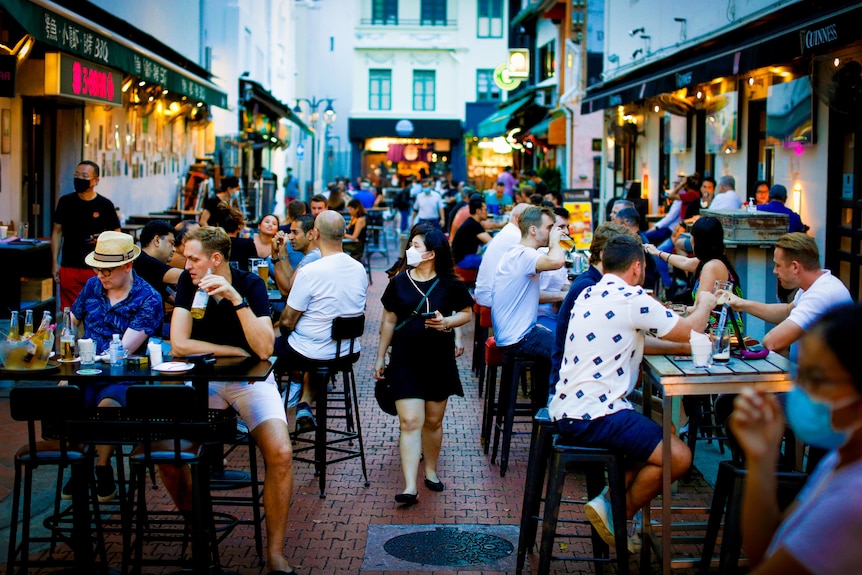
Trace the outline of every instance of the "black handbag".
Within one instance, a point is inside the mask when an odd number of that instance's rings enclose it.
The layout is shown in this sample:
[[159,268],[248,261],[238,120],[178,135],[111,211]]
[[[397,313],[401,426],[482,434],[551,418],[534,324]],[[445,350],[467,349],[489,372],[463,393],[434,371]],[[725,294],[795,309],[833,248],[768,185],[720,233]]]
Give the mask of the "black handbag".
[[396,416],[397,412],[395,404],[393,384],[385,377],[375,382],[375,398],[382,411],[390,415]]

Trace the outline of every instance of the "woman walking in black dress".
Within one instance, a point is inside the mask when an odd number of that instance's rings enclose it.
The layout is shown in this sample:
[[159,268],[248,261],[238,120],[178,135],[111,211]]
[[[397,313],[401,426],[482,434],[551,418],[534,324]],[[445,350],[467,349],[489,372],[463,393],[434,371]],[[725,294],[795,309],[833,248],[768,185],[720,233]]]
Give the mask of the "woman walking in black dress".
[[[452,330],[471,321],[473,298],[455,274],[450,247],[442,232],[427,226],[416,226],[411,234],[405,255],[407,268],[391,280],[382,298],[384,308],[379,345],[373,375],[377,380],[385,376],[393,385],[401,431],[400,452],[406,488],[394,498],[400,503],[413,504],[418,500],[417,476],[420,457],[424,454],[424,483],[430,491],[442,491],[445,487],[437,475],[437,464],[442,441],[442,423],[449,395],[464,396],[455,359],[463,351]],[[385,355],[391,343],[392,347],[389,365],[385,366]]]

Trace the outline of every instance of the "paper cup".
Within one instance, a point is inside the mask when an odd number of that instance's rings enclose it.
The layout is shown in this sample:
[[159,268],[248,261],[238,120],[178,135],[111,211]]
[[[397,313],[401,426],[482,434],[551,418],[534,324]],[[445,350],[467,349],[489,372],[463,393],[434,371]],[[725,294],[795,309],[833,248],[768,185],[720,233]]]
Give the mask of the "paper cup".
[[698,368],[706,368],[711,367],[712,362],[713,346],[711,341],[707,340],[706,341],[699,340],[691,342],[692,359],[693,357],[694,366]]

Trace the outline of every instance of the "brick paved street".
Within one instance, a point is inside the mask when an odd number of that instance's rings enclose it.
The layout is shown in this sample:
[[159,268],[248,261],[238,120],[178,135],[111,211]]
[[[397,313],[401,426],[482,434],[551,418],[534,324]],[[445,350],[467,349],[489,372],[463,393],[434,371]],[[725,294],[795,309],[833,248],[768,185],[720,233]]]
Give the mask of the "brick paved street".
[[[317,492],[317,481],[309,464],[295,463],[295,483],[285,555],[302,575],[310,573],[359,573],[364,560],[369,525],[429,524],[478,525],[518,525],[528,450],[528,435],[515,438],[507,476],[500,478],[498,469],[482,451],[479,439],[481,408],[476,382],[469,369],[469,352],[458,361],[466,397],[451,399],[444,424],[445,433],[439,471],[447,490],[433,494],[420,484],[418,506],[403,510],[392,499],[403,487],[397,446],[398,430],[396,418],[383,414],[374,400],[371,374],[381,313],[380,296],[387,283],[383,259],[374,259],[373,285],[369,291],[366,328],[362,343],[364,349],[356,368],[370,487],[364,487],[359,460],[355,459],[332,466],[328,474],[327,498],[319,499]],[[9,523],[9,494],[12,484],[11,463],[15,449],[25,441],[23,425],[10,421],[8,410],[8,389],[1,389],[0,422],[0,497],[6,497],[0,506],[3,527]],[[252,528],[240,526],[220,547],[223,565],[244,574],[267,573],[266,569],[256,564]],[[708,505],[712,490],[701,478],[681,486],[680,504]],[[592,566],[584,563],[554,563],[551,570],[556,573],[592,573]],[[177,548],[159,545],[147,548],[148,554],[170,556],[178,553]],[[112,536],[109,551],[112,563],[118,566],[120,546],[117,538]],[[241,468],[247,464],[247,452],[231,456],[228,467]],[[583,498],[582,482],[573,479],[570,484],[577,484],[567,495],[571,498]],[[148,492],[153,501],[168,505],[164,489]],[[571,542],[566,546],[569,551],[588,552],[588,543]],[[537,555],[530,555],[526,572],[535,572]],[[42,484],[48,491],[40,496],[50,504],[50,481],[49,477]],[[716,448],[704,444],[700,449],[707,455]],[[471,329],[464,333],[467,345],[472,339]],[[485,572],[481,570],[461,570],[463,574]],[[243,516],[248,511],[227,509]],[[145,570],[154,574],[171,570]],[[633,572],[637,572],[637,561],[632,560]],[[4,564],[6,545],[3,540],[2,545]],[[362,571],[368,575],[380,572]],[[437,572],[453,572],[442,568]]]

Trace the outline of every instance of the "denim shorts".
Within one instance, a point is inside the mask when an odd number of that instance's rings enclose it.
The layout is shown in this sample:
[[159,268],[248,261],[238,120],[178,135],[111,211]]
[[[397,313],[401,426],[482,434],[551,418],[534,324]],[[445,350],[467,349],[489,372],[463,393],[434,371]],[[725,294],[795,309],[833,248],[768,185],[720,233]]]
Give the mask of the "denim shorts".
[[621,452],[639,461],[646,462],[663,439],[662,426],[631,409],[625,409],[603,417],[599,417],[591,420],[563,419],[556,422],[557,431],[577,443],[588,447],[600,447]]

